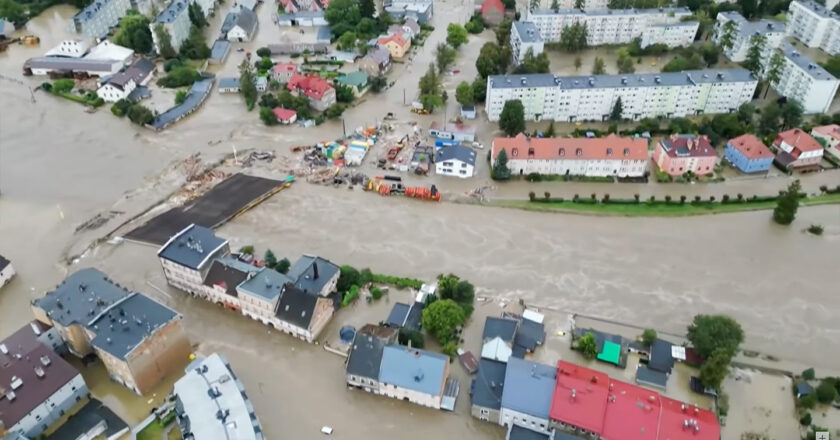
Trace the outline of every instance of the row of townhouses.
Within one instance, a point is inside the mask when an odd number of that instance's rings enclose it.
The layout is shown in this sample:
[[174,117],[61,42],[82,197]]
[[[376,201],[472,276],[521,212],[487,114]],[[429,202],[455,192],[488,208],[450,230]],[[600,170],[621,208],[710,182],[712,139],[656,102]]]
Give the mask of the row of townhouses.
[[808,47],[821,49],[831,55],[840,53],[840,16],[827,7],[812,0],[803,1],[795,0],[790,3],[787,19],[787,34],[796,38]]
[[215,235],[210,229],[195,225],[190,225],[171,238],[159,249],[158,254],[167,282],[174,287],[209,301],[240,312],[246,316],[308,342],[313,342],[331,319],[337,302],[336,286],[339,275],[339,267],[326,259],[314,256],[304,255],[294,263],[286,274],[241,260],[231,253],[228,241]]
[[214,12],[216,0],[172,0],[164,9],[160,11],[153,21],[149,24],[152,35],[155,50],[160,52],[160,41],[155,29],[159,24],[168,32],[172,46],[176,51],[180,49],[181,43],[188,38],[191,25],[189,17],[188,8],[191,3],[197,3],[206,17]]
[[734,112],[741,104],[750,102],[755,92],[758,81],[747,70],[740,68],[657,73],[578,76],[561,76],[550,74],[499,75],[487,77],[486,110],[489,120],[497,122],[506,101],[519,100],[523,103],[526,120],[589,121],[602,121],[608,118],[619,97],[622,103],[622,118],[635,120],[651,117],[680,117],[690,115]]

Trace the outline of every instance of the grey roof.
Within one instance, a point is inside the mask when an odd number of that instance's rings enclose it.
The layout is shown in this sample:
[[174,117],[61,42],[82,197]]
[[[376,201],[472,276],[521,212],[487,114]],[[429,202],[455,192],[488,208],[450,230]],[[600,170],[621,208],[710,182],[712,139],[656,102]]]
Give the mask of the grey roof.
[[638,365],[635,378],[636,382],[653,386],[664,388],[666,388],[668,376],[662,372],[653,370],[643,365]]
[[366,58],[370,58],[378,64],[382,64],[386,63],[390,61],[390,55],[389,51],[385,47],[377,45],[376,47],[372,49],[366,54]]
[[228,243],[227,240],[215,235],[211,229],[198,225],[192,224],[168,240],[160,249],[157,254],[161,258],[169,260],[192,269],[199,269],[206,265],[210,256],[218,249]]
[[350,350],[346,366],[346,373],[352,375],[374,379],[378,380],[383,350],[386,344],[385,340],[374,335],[357,332]]
[[7,35],[14,31],[14,24],[11,22],[7,20],[0,18],[0,35]]
[[85,22],[95,17],[102,8],[112,1],[116,0],[96,0],[86,6],[77,13],[75,14],[73,18],[78,21]]
[[411,307],[411,305],[403,303],[397,302],[393,306],[386,321],[385,320],[386,324],[403,327]]
[[282,294],[278,303],[275,315],[278,319],[287,322],[304,329],[308,329],[313,316],[314,311],[319,298],[318,296],[311,295],[297,288],[289,282],[284,286]]
[[217,39],[213,44],[211,50],[211,54],[210,58],[214,60],[220,60],[224,58],[227,54],[230,48],[231,43],[225,39]]
[[264,268],[255,275],[238,286],[239,290],[253,295],[258,296],[270,301],[274,301],[283,293],[284,287],[287,283],[291,283],[293,280],[286,275],[269,268]]
[[224,257],[213,261],[207,274],[204,280],[204,285],[208,286],[219,285],[224,287],[227,294],[236,297],[237,296],[237,286],[259,271],[261,269],[231,257]]
[[809,75],[816,80],[830,80],[834,81],[837,79],[816,62],[812,60],[806,55],[796,50],[789,42],[786,41],[782,43],[779,49],[784,55],[789,60],[795,64]]
[[672,344],[669,342],[658,338],[651,344],[649,358],[648,367],[652,370],[664,373],[670,373],[674,364],[674,360],[672,354]]
[[231,30],[234,26],[237,20],[238,16],[238,12],[229,12],[226,16],[220,29],[221,33],[225,34]]
[[525,348],[526,350],[533,351],[537,345],[541,345],[545,340],[545,334],[544,325],[527,319],[522,318],[514,342],[515,345]]
[[324,287],[339,271],[339,266],[321,257],[309,255],[303,255],[294,262],[288,272],[289,277],[293,279],[296,287],[308,293],[319,293]]
[[103,83],[112,85],[121,89],[124,89],[125,86],[131,79],[133,82],[134,78],[126,72],[120,72],[111,76]]
[[556,367],[542,364],[522,359],[512,357],[508,359],[502,398],[502,407],[507,408],[536,417],[547,419],[553,393],[556,373]]
[[241,8],[243,7],[248,9],[252,11],[254,11],[257,5],[257,1],[255,0],[237,0],[234,4],[234,8]]
[[796,2],[810,10],[816,14],[822,17],[829,18],[833,18],[840,21],[840,15],[835,13],[824,6],[812,0],[802,1],[796,1]]
[[[242,383],[232,371],[228,362],[223,356],[215,353],[204,359],[198,359],[189,365],[184,374],[174,385],[173,394],[177,396],[176,410],[179,416],[178,422],[183,432],[191,432],[196,439],[217,439],[260,440],[264,438],[260,424]],[[217,416],[220,412],[227,415],[223,420]]]
[[117,303],[106,313],[102,313],[96,321],[92,321],[88,326],[96,335],[90,343],[120,359],[123,359],[155,331],[174,319],[178,319],[179,315],[173,310],[139,293],[133,293],[122,301]]
[[690,20],[688,21],[682,21],[670,23],[658,23],[649,25],[648,27],[653,28],[658,28],[681,27],[690,27],[699,26],[699,22]]
[[435,154],[435,162],[441,162],[456,159],[471,165],[475,165],[476,153],[471,148],[459,145],[454,145],[450,146],[445,146],[438,149]]
[[542,433],[525,428],[518,425],[512,425],[510,431],[510,435],[506,438],[509,440],[548,440],[551,438],[548,434]]
[[103,433],[105,438],[109,438],[120,432],[129,428],[125,422],[111,410],[102,404],[102,402],[94,398],[90,400],[77,412],[71,416],[61,425],[61,427],[49,436],[50,440],[76,440],[97,428],[99,424],[104,422],[106,427]]
[[107,60],[52,56],[48,57],[37,57],[28,59],[23,66],[33,69],[46,69],[68,71],[83,71],[108,72],[116,70],[113,66],[120,62],[116,60]]
[[249,9],[245,8],[240,8],[239,12],[236,15],[235,21],[235,25],[243,29],[249,36],[253,34],[258,22],[255,12]]
[[529,15],[572,15],[595,16],[633,16],[649,14],[686,15],[691,15],[691,10],[687,7],[676,7],[672,8],[626,9],[544,9],[540,8],[531,10]]
[[678,72],[645,73],[631,74],[562,76],[550,74],[495,75],[489,77],[490,88],[555,87],[566,89],[604,88],[609,87],[620,88],[671,85],[697,85],[707,83],[736,82],[744,82],[757,81],[748,70],[741,68],[694,70]]
[[594,338],[596,342],[596,347],[598,352],[600,352],[602,348],[604,341],[607,340],[615,343],[620,345],[624,345],[624,340],[620,335],[608,333],[597,330],[590,328],[575,328],[575,335],[581,336],[587,333],[592,333]]
[[93,268],[87,268],[76,271],[64,279],[53,291],[47,292],[45,296],[33,300],[33,304],[44,310],[53,322],[57,322],[65,327],[75,323],[86,325],[91,322],[100,314],[104,313],[117,303],[131,294],[129,290],[115,284],[102,272]]
[[221,89],[239,88],[240,84],[239,83],[239,77],[221,77],[218,81],[218,88]]
[[405,320],[404,327],[410,329],[415,330],[419,330],[421,323],[422,311],[426,305],[421,302],[415,302],[411,307]]
[[513,24],[521,41],[527,43],[533,43],[542,41],[539,30],[533,22],[527,21],[515,21]]
[[10,261],[1,255],[0,256],[0,270],[2,270],[11,263],[10,262]]
[[126,69],[126,73],[132,77],[138,85],[156,69],[155,63],[146,57],[141,57],[136,60]]
[[188,3],[186,0],[173,0],[156,16],[155,21],[157,23],[170,23],[174,22],[177,17],[187,9]]
[[193,83],[186,98],[182,103],[167,110],[156,117],[150,125],[157,130],[160,130],[189,114],[201,105],[210,92],[213,82],[213,78],[206,78]]
[[737,11],[725,11],[718,13],[728,19],[737,23],[738,33],[745,36],[749,35],[769,33],[772,32],[785,32],[785,23],[777,20],[761,19],[757,21],[750,22]]
[[384,348],[378,381],[385,383],[431,395],[441,395],[444,385],[445,375],[449,361],[449,357],[445,355],[420,349],[406,347],[398,345],[389,345]]
[[486,317],[482,335],[482,340],[485,341],[498,337],[507,342],[512,342],[516,333],[517,321],[510,319],[494,317]]
[[795,389],[795,393],[798,395],[807,395],[812,393],[813,392],[813,388],[809,383],[804,381],[799,381],[801,382],[798,382],[794,385]]
[[506,369],[506,363],[482,358],[479,362],[478,370],[471,389],[471,396],[472,404],[480,407],[496,409],[500,409]]

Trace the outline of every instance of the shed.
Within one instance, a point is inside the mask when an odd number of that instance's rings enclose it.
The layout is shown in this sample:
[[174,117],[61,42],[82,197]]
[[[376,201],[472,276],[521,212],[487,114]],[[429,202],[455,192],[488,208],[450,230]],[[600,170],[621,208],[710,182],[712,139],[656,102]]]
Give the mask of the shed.
[[462,118],[471,120],[476,118],[476,111],[475,106],[471,105],[462,105],[460,109],[460,113]]
[[795,394],[797,398],[804,396],[810,395],[813,391],[813,387],[809,383],[805,381],[798,381],[794,386]]
[[665,373],[653,370],[644,365],[638,365],[636,372],[635,379],[636,383],[660,388],[664,390],[666,388],[668,377]]
[[597,359],[599,360],[617,365],[619,364],[621,351],[621,346],[614,342],[606,340],[602,345],[601,351],[597,355]]
[[291,124],[295,122],[297,118],[296,111],[282,107],[276,107],[272,110],[279,123],[286,125]]

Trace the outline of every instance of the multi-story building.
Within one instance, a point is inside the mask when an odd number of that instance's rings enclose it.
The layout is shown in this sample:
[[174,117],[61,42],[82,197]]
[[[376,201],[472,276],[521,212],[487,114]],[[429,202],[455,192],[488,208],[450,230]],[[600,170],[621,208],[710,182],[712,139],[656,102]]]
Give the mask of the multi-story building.
[[840,16],[824,6],[812,0],[803,1],[795,0],[790,3],[787,19],[787,34],[796,38],[809,47],[813,48],[818,47],[831,55],[840,53]]
[[188,12],[188,6],[191,0],[172,0],[155,18],[155,20],[149,24],[155,49],[159,54],[160,50],[160,43],[158,34],[155,30],[159,24],[168,32],[171,44],[174,50],[179,51],[181,43],[188,38],[191,24]]
[[185,370],[185,374],[174,384],[172,395],[175,401],[176,420],[183,438],[213,439],[263,440],[264,436],[257,415],[242,383],[237,377],[224,356],[214,353],[206,358],[193,361]]
[[75,32],[91,38],[97,38],[106,36],[111,28],[117,26],[120,20],[128,10],[137,8],[135,1],[129,0],[96,0],[86,6],[73,16],[71,24],[71,30]]
[[263,268],[252,277],[243,282],[236,287],[240,301],[242,314],[252,319],[260,321],[268,326],[272,324],[274,311],[283,292],[283,289],[286,284],[292,282],[291,278],[272,269],[267,268]]
[[724,51],[726,57],[735,62],[741,62],[745,60],[750,46],[752,37],[756,35],[763,35],[765,39],[765,47],[778,48],[784,40],[785,34],[785,23],[781,21],[764,19],[754,22],[749,22],[739,13],[735,11],[718,12],[712,40],[719,45],[727,22],[733,22],[732,46]]
[[816,167],[822,159],[824,152],[823,147],[811,136],[806,132],[798,128],[794,128],[783,132],[779,132],[773,143],[777,153],[775,161],[782,167],[789,170],[795,168]]
[[840,125],[832,124],[831,125],[819,126],[813,128],[810,134],[816,139],[824,142],[825,153],[831,156],[836,160],[840,160]]
[[646,175],[649,159],[647,147],[648,141],[643,138],[621,137],[611,134],[603,138],[531,138],[521,133],[514,138],[494,138],[491,147],[491,167],[496,163],[499,154],[503,149],[507,158],[507,165],[513,175],[526,175],[532,173],[560,175],[639,177]]
[[[216,0],[191,0],[198,4],[201,8],[206,18],[215,11]],[[250,9],[253,13],[254,9],[252,8],[246,8],[244,9]]]
[[753,134],[748,133],[729,140],[724,149],[724,158],[739,170],[745,173],[749,173],[767,171],[773,163],[774,156],[770,149]]
[[540,433],[550,433],[552,429],[549,423],[549,414],[557,369],[552,366],[546,365],[523,359],[511,357],[507,363],[501,401],[500,412],[498,423],[510,430],[515,426],[524,427]]
[[544,51],[544,43],[538,29],[533,22],[519,21],[515,21],[511,27],[510,38],[510,48],[514,66],[520,64],[525,54],[530,50],[534,55],[538,55]]
[[[582,0],[581,9],[590,10],[604,10],[608,9],[609,0]],[[557,0],[557,6],[561,9],[575,9],[577,5],[578,0]],[[554,0],[540,0],[537,7],[541,9],[550,9],[554,3]]]
[[660,140],[657,144],[653,154],[653,160],[660,170],[672,176],[680,176],[689,172],[701,176],[712,173],[717,162],[717,156],[715,151],[706,135],[680,135],[674,134]]
[[287,283],[283,287],[282,291],[274,311],[274,315],[270,323],[273,327],[282,332],[298,338],[307,342],[314,342],[326,326],[333,315],[335,307],[332,299],[305,292],[291,283]]
[[437,409],[444,407],[445,389],[447,385],[449,374],[449,357],[439,353],[397,345],[384,346],[380,365],[379,378],[380,394],[393,398]]
[[640,47],[644,48],[656,44],[661,44],[672,48],[690,45],[694,40],[699,28],[699,21],[680,21],[672,23],[660,23],[650,25],[643,30],[640,42]]
[[[827,113],[840,84],[839,80],[832,75],[816,62],[797,50],[789,43],[783,42],[778,50],[783,56],[783,65],[777,82],[771,84],[778,94],[800,103],[805,113]],[[763,74],[766,75],[772,58],[772,51],[762,57],[763,65]]]
[[471,415],[480,420],[500,424],[500,417],[502,396],[507,364],[500,361],[483,358],[479,361],[478,370],[471,386]]
[[393,17],[398,20],[412,18],[421,24],[427,23],[432,19],[434,11],[434,0],[385,0],[383,3],[383,9]]
[[378,45],[383,46],[388,49],[391,58],[400,59],[404,58],[407,54],[411,45],[411,40],[403,35],[402,29],[399,31],[391,34],[378,37],[377,42]]
[[[685,7],[675,8],[590,10],[586,9],[535,9],[528,12],[526,21],[532,21],[540,32],[542,39],[547,42],[559,42],[564,29],[574,24],[584,24],[587,29],[587,41],[590,46],[627,43],[636,38],[641,37],[646,28],[656,24],[677,23],[684,17],[691,16],[691,11]],[[692,34],[677,46],[691,44],[695,38]]]
[[334,87],[325,79],[313,74],[305,75],[294,72],[285,86],[289,91],[306,97],[310,106],[314,109],[319,111],[323,111],[337,102],[336,93]]
[[340,270],[339,266],[326,259],[317,256],[304,254],[293,263],[288,272],[291,282],[299,289],[308,294],[325,297],[329,296],[336,291],[337,282],[340,275]]
[[181,323],[182,317],[173,310],[141,294],[127,290],[109,279],[104,273],[92,268],[80,270],[70,275],[55,289],[41,298],[32,301],[32,308],[37,320],[55,327],[71,353],[79,357],[95,354],[102,361],[113,380],[142,395],[150,391],[169,374],[180,369],[187,361],[191,348]]
[[617,100],[622,99],[622,118],[636,120],[649,117],[678,117],[690,115],[733,112],[743,103],[750,102],[757,86],[758,81],[747,70],[740,68],[726,69],[634,74],[575,76],[560,76],[549,74],[499,75],[488,77],[486,91],[486,110],[489,120],[497,122],[506,100],[519,100],[523,103],[526,120],[550,119],[560,121],[602,121],[608,118]]
[[174,287],[195,295],[202,295],[204,291],[204,281],[214,259],[226,256],[231,253],[228,241],[216,236],[211,229],[192,224],[169,239],[159,250],[157,254],[161,263],[167,282]]
[[375,394],[380,394],[379,381],[380,366],[385,345],[397,343],[399,328],[393,327],[378,326],[366,323],[356,334],[348,354],[345,366],[345,380],[348,385]]
[[435,171],[437,175],[464,178],[471,178],[474,174],[476,159],[476,154],[474,149],[461,145],[449,145],[437,149],[435,153]]
[[227,256],[213,260],[207,274],[203,280],[204,292],[201,296],[209,301],[237,311],[242,310],[241,300],[237,287],[257,273],[262,269],[231,257]]
[[77,403],[88,395],[88,389],[81,374],[50,347],[42,342],[61,342],[58,334],[50,327],[36,321],[24,326],[0,342],[0,435],[7,434],[12,438],[17,435],[33,438],[38,437]]

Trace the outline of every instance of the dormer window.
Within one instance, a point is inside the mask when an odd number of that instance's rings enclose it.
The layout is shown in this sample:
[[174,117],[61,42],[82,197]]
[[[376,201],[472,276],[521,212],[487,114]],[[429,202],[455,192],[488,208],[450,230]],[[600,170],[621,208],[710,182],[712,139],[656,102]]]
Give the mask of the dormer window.
[[581,148],[577,148],[576,151],[576,156],[581,156],[582,154],[582,150]]
[[511,154],[513,157],[517,157],[518,155],[518,148],[513,148],[512,147]]
[[558,155],[561,156],[565,156],[565,149],[563,148],[559,148]]
[[535,152],[533,147],[529,147],[528,151],[528,155],[530,156],[534,156]]
[[606,150],[606,154],[607,156],[611,156],[613,151],[612,148],[607,148]]

